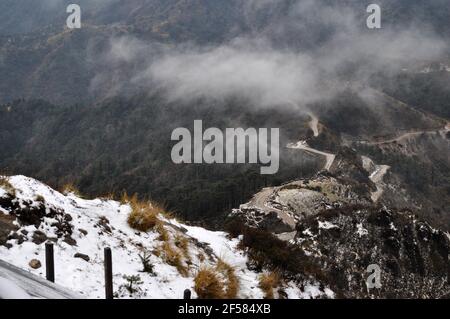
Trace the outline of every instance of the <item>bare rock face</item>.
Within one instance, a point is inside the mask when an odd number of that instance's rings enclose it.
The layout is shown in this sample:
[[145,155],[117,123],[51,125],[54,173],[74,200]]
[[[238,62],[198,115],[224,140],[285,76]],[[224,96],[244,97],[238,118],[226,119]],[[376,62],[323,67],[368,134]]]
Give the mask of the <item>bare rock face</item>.
[[371,205],[370,197],[360,196],[355,189],[355,184],[326,173],[319,173],[314,179],[297,181],[293,182],[277,187],[263,189],[260,193],[256,194],[252,200],[248,203],[240,206],[240,208],[232,211],[229,217],[238,218],[248,226],[259,228],[277,234],[288,233],[294,231],[297,223],[309,216],[316,215],[323,211],[349,205]]
[[295,223],[290,223],[283,218],[283,212],[274,211],[265,211],[261,210],[256,207],[243,205],[238,209],[232,211],[230,217],[242,219],[246,225],[262,229],[278,234],[295,231]]
[[46,234],[41,231],[37,230],[39,231],[35,231],[32,237],[32,242],[38,245],[39,245],[47,241],[48,238],[47,238]]
[[[298,260],[298,270],[302,267],[301,262],[307,262],[314,266],[307,269],[342,298],[443,298],[450,295],[450,236],[444,232],[419,219],[411,210],[390,209],[375,203],[365,196],[371,185],[361,187],[361,182],[355,183],[350,176],[342,176],[320,174],[313,179],[298,181],[274,188],[264,190],[252,199],[253,208],[243,204],[240,209],[232,211],[231,217],[239,218],[246,226],[270,232],[286,243],[295,252],[299,252],[301,259],[294,256],[288,260]],[[367,268],[376,265],[380,271],[381,288],[368,289],[367,282],[369,274]],[[296,228],[292,231],[283,227],[283,216],[292,216],[296,221]],[[272,207],[278,214],[270,214]]]
[[[0,245],[10,247],[9,240],[16,240],[19,245],[25,241],[30,241],[38,245],[45,243],[48,240],[56,241],[57,239],[61,239],[68,244],[73,246],[77,244],[76,240],[72,237],[73,231],[72,217],[63,210],[48,204],[41,200],[32,201],[19,199],[13,194],[9,194],[0,198],[0,207],[9,213],[7,214],[0,213]],[[48,237],[40,228],[42,224],[53,228],[56,237]],[[20,227],[29,226],[35,226],[36,230],[32,232],[22,229],[19,231]],[[45,219],[52,219],[51,224]]]
[[40,261],[36,259],[32,259],[29,263],[29,266],[34,269],[38,269],[42,267],[40,266],[42,266]]
[[11,232],[17,231],[18,227],[13,224],[15,218],[14,216],[6,215],[0,213],[0,245],[3,245],[8,247],[7,241],[9,240],[9,236]]

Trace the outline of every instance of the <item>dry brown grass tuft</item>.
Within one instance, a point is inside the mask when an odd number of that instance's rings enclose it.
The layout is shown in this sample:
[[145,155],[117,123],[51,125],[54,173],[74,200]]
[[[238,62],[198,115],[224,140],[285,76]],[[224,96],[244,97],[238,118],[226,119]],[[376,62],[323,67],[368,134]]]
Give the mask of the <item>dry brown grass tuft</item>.
[[173,247],[170,242],[164,242],[159,248],[159,256],[168,264],[175,267],[182,276],[187,276],[188,274],[188,270],[186,266],[185,266],[183,262],[183,258],[180,252],[176,250],[177,249]]
[[189,249],[189,239],[186,237],[180,234],[177,234],[175,237],[174,242],[175,246],[179,248],[182,252],[184,256],[187,260],[190,260]]
[[116,200],[117,197],[116,196],[113,192],[108,192],[110,193],[107,193],[99,197],[100,199],[108,201],[111,200],[111,201]]
[[133,202],[137,202],[138,201],[137,196],[137,194],[134,194],[134,195],[130,197],[126,192],[123,192],[120,198],[119,202],[123,205],[129,204]]
[[66,195],[71,193],[81,198],[82,196],[81,192],[79,190],[74,184],[75,183],[70,182],[68,183],[66,183],[62,188],[62,193]]
[[197,294],[199,299],[221,299],[225,298],[224,289],[223,284],[218,275],[214,269],[209,267],[205,267],[200,269],[197,274],[194,280],[194,289]]
[[278,273],[274,272],[269,272],[271,273],[267,273],[260,275],[259,280],[259,287],[265,294],[265,299],[273,299],[274,297],[274,289],[279,286],[280,282],[280,277]]
[[136,203],[132,205],[132,210],[129,215],[127,221],[130,227],[137,230],[145,232],[149,230],[154,228],[158,220],[157,215],[157,211],[154,210],[149,203]]
[[239,290],[239,281],[235,273],[235,268],[220,259],[219,258],[215,266],[216,267],[204,267],[199,270],[194,280],[195,285],[194,288],[197,294],[200,299],[232,299],[236,298]]
[[15,196],[15,189],[9,181],[7,177],[3,176],[0,176],[0,187],[4,189],[7,193],[13,196]]
[[225,297],[229,299],[233,299],[236,298],[238,293],[240,284],[235,272],[235,268],[225,262],[221,259],[219,259],[216,266],[217,271],[221,273],[226,280],[225,285],[226,286],[225,291]]
[[168,239],[168,234],[166,233],[162,223],[158,218],[158,214],[164,214],[164,209],[158,205],[154,203],[147,201],[139,201],[136,195],[130,198],[126,194],[126,198],[122,197],[125,203],[129,204],[131,206],[132,210],[128,217],[128,223],[130,227],[137,230],[145,232],[158,226],[157,229],[162,237]]
[[120,203],[123,205],[131,205],[132,210],[128,218],[128,223],[131,227],[140,231],[147,231],[154,228],[159,232],[160,236],[160,240],[165,241],[169,240],[169,236],[164,226],[164,222],[158,217],[160,215],[166,217],[166,219],[169,214],[166,212],[165,208],[154,202],[150,201],[140,201],[138,198],[137,193],[130,197],[125,191],[120,198]]
[[155,226],[155,229],[159,234],[158,240],[162,241],[167,242],[170,240],[169,232],[167,230],[164,225],[164,222],[159,219],[158,219]]

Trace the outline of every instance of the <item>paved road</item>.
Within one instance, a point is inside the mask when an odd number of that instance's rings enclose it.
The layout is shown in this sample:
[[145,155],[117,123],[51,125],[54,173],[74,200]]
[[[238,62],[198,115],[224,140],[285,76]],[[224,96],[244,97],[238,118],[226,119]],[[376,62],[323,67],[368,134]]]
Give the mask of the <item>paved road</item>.
[[[276,212],[280,218],[282,218],[287,224],[295,226],[295,219],[280,210],[270,206],[268,204],[270,196],[278,189],[276,188],[266,188],[256,194],[249,204],[260,209],[266,213]],[[372,202],[377,202],[383,193],[384,189],[383,178],[390,168],[390,166],[384,165],[378,165],[376,171],[369,177],[376,186],[377,190],[371,193]],[[324,152],[309,147],[305,140],[296,143],[288,144],[287,147],[291,149],[299,149],[311,153],[326,157],[326,162],[323,169],[329,171],[337,155]],[[408,137],[427,133],[436,132],[436,129],[432,130],[428,130],[408,132],[401,135],[395,138],[377,142],[367,142],[367,144],[379,145],[387,143],[398,142]],[[314,134],[315,137],[319,136],[318,126],[319,122],[316,116],[310,114],[311,119],[309,125]],[[439,132],[446,132],[450,131],[450,122]]]
[[304,141],[299,141],[301,142],[290,144],[286,146],[291,149],[300,149],[310,153],[317,154],[325,157],[326,158],[326,162],[323,169],[326,170],[330,170],[331,167],[335,159],[336,155],[329,153],[323,152],[312,148],[308,146],[308,144]]
[[281,210],[273,207],[269,205],[269,201],[272,194],[279,188],[273,187],[268,187],[270,188],[265,188],[260,192],[255,195],[252,199],[249,204],[251,206],[256,207],[262,211],[266,214],[273,212],[277,213],[278,217],[286,224],[290,226],[294,229],[296,225],[296,220],[291,216],[287,214]]
[[384,192],[383,179],[385,175],[388,171],[390,168],[390,166],[384,165],[378,165],[376,169],[371,175],[370,178],[372,182],[376,185],[377,189],[376,191],[372,192],[371,197],[371,198],[373,202],[377,202],[383,193]]
[[364,144],[373,145],[377,145],[388,144],[396,142],[400,142],[405,139],[412,137],[418,136],[424,134],[428,134],[437,132],[441,132],[446,133],[450,131],[450,124],[446,124],[445,128],[438,129],[420,130],[419,130],[407,132],[400,135],[396,137],[380,141],[370,142],[364,142]]
[[9,295],[3,296],[3,298],[10,298],[17,299],[29,297],[35,299],[80,299],[82,297],[71,291],[32,274],[10,264],[0,260],[0,283],[2,283],[9,286]]

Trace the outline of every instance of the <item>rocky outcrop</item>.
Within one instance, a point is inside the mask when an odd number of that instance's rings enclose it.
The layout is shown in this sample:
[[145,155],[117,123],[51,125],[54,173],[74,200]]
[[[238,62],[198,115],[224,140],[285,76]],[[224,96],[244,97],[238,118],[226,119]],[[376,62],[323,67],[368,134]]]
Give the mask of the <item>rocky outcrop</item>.
[[[426,222],[417,218],[411,210],[389,209],[360,194],[369,192],[372,188],[371,183],[365,184],[364,177],[357,181],[352,180],[353,175],[347,175],[343,178],[330,174],[319,174],[314,179],[297,181],[272,189],[272,194],[264,201],[259,200],[267,206],[278,207],[282,213],[296,218],[296,228],[292,231],[281,228],[282,220],[255,208],[242,207],[238,210],[233,211],[232,216],[240,218],[246,225],[276,234],[279,239],[286,241],[302,254],[300,260],[314,266],[305,267],[299,264],[325,283],[340,297],[347,298],[444,298],[450,294],[449,278],[450,274],[450,242],[448,234],[432,227]],[[379,269],[380,286],[372,289],[368,282],[372,280],[370,269]],[[363,173],[358,165],[356,170],[358,175]]]
[[[0,245],[8,245],[7,241],[11,239],[17,239],[20,244],[29,238],[36,244],[41,244],[50,239],[55,240],[60,238],[70,245],[75,245],[76,241],[72,237],[73,230],[72,217],[63,211],[40,201],[22,200],[11,196],[3,197],[0,206],[3,210],[8,211],[8,215],[0,213]],[[33,226],[38,230],[42,224],[48,227],[54,228],[54,237],[50,238],[42,231],[37,230],[30,234],[22,227]],[[17,230],[22,229],[20,232]]]
[[[409,211],[401,211],[370,207],[345,207],[337,209],[330,210],[304,220],[298,225],[295,244],[304,249],[310,256],[314,256],[319,261],[323,271],[327,272],[333,280],[334,289],[346,297],[417,298],[442,298],[450,293],[449,275],[450,265],[448,257],[450,253],[450,242],[447,234],[431,227],[425,222],[419,220]],[[366,271],[370,265],[374,265],[380,269],[380,288],[369,289],[366,282],[371,274]]]
[[345,205],[367,205],[371,203],[370,199],[359,195],[354,189],[354,184],[341,180],[326,172],[321,172],[314,179],[297,181],[283,185],[279,187],[267,188],[256,194],[252,200],[248,203],[240,206],[240,208],[232,211],[229,217],[241,219],[246,225],[263,229],[276,234],[291,232],[295,229],[296,224],[308,216],[315,215],[325,210],[341,207]]
[[0,245],[8,245],[7,242],[10,238],[10,234],[13,233],[18,230],[17,226],[13,224],[15,217],[10,215],[6,215],[0,212]]

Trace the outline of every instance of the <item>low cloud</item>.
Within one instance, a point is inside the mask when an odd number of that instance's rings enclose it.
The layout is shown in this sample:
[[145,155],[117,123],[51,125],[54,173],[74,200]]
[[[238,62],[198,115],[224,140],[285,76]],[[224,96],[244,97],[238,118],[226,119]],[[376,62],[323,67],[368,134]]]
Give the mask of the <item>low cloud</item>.
[[249,99],[262,106],[271,105],[299,100],[308,101],[317,98],[315,88],[319,80],[318,73],[314,67],[314,61],[308,56],[296,53],[278,51],[262,43],[250,45],[243,40],[236,40],[231,44],[208,49],[197,48],[185,49],[178,52],[169,53],[154,61],[144,73],[138,75],[137,80],[150,79],[162,87],[169,88],[171,99],[186,99],[200,97],[207,97],[220,99],[230,96],[240,96]]
[[[120,70],[123,65],[127,67],[129,79],[125,82],[138,86],[164,89],[171,100],[203,98],[221,99],[231,96],[242,96],[262,107],[294,104],[303,105],[329,97],[353,83],[367,85],[371,76],[379,72],[395,72],[408,65],[436,59],[448,49],[447,44],[430,30],[421,26],[408,26],[369,31],[365,26],[366,13],[363,5],[361,12],[341,6],[320,4],[316,1],[304,0],[298,3],[287,17],[272,24],[261,33],[244,35],[217,46],[199,46],[194,44],[156,45],[129,38],[113,39],[108,58],[112,69]],[[282,1],[266,0],[262,3],[249,2],[247,9],[258,13],[264,6],[277,5]]]

